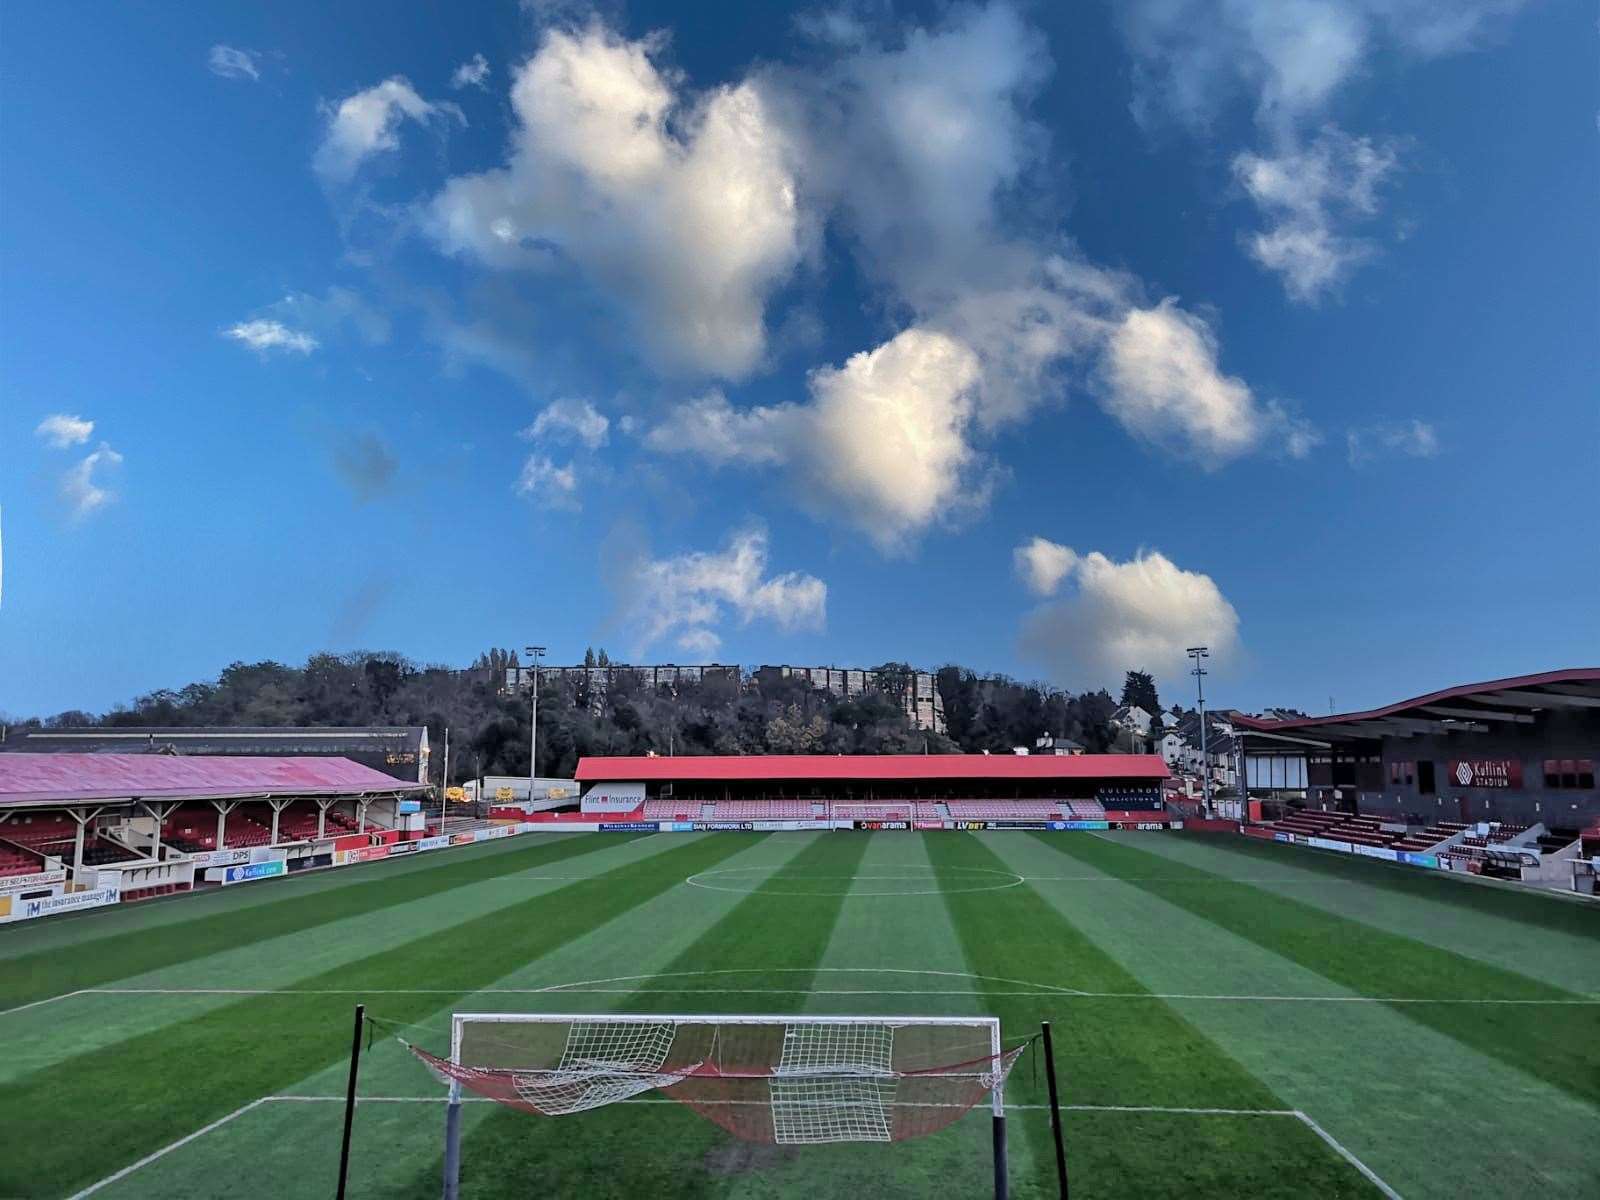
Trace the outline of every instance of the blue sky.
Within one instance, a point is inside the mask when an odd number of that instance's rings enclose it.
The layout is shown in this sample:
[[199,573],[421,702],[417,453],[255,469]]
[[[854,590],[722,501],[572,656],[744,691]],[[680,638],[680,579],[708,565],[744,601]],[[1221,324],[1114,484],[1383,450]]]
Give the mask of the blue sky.
[[1174,698],[1189,696],[1181,648],[1209,642],[1218,703],[1356,708],[1467,680],[1594,662],[1600,641],[1600,570],[1592,519],[1600,422],[1595,26],[1585,7],[1496,0],[1151,0],[1119,5],[921,5],[716,11],[697,5],[267,6],[106,8],[90,23],[60,5],[11,9],[0,55],[0,529],[0,713],[94,708],[215,674],[226,662],[370,647],[460,665],[491,643],[664,661],[961,663],[1080,688],[1115,685],[1126,667],[1153,669]]

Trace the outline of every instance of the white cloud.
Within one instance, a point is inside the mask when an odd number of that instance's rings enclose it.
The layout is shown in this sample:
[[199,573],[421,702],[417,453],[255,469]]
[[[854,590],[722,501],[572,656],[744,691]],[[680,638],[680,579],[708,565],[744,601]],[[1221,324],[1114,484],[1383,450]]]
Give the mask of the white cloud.
[[1350,465],[1358,467],[1381,455],[1421,458],[1431,458],[1437,455],[1440,449],[1436,430],[1431,424],[1415,418],[1408,420],[1378,423],[1348,430],[1346,435],[1347,455]]
[[827,585],[813,576],[798,572],[768,575],[768,535],[758,527],[735,533],[721,552],[692,552],[664,559],[642,558],[630,570],[626,588],[627,622],[638,637],[638,653],[669,638],[686,651],[706,655],[714,653],[721,642],[715,628],[731,618],[742,626],[757,621],[769,622],[784,632],[822,629],[826,614]]
[[565,466],[559,466],[547,456],[536,454],[529,456],[524,463],[515,486],[517,494],[543,507],[561,509],[577,509],[579,505],[577,498],[578,481],[575,464],[569,463]]
[[693,453],[717,464],[787,465],[791,483],[806,506],[854,524],[884,551],[900,551],[931,524],[951,519],[986,502],[991,478],[985,458],[968,441],[981,366],[969,346],[945,334],[913,327],[875,349],[852,356],[842,367],[819,367],[809,379],[810,402],[734,410],[718,392],[683,405],[646,435],[646,445],[661,452]]
[[114,500],[114,494],[97,480],[97,473],[117,467],[123,462],[123,455],[102,442],[96,450],[88,454],[62,476],[60,487],[62,497],[73,520],[83,520]]
[[1051,596],[1078,563],[1078,555],[1070,548],[1036,535],[1028,542],[1013,550],[1014,569],[1030,591],[1039,596]]
[[62,449],[82,444],[91,436],[96,423],[76,415],[52,414],[40,422],[35,431],[37,435],[53,448]]
[[475,53],[472,59],[459,65],[451,76],[451,88],[458,90],[470,86],[485,88],[485,81],[490,73],[489,63],[482,53]]
[[1355,138],[1329,127],[1309,145],[1271,158],[1245,152],[1234,159],[1235,175],[1270,224],[1245,240],[1250,254],[1262,266],[1281,275],[1288,295],[1297,301],[1314,302],[1337,285],[1374,252],[1369,242],[1339,232],[1345,220],[1372,216],[1377,210],[1376,190],[1396,169],[1397,153],[1394,143],[1375,144],[1370,138]]
[[1193,458],[1208,468],[1220,466],[1271,441],[1280,442],[1292,457],[1302,457],[1317,440],[1308,426],[1289,417],[1279,406],[1259,403],[1243,380],[1220,372],[1216,335],[1202,318],[1182,311],[1170,297],[1153,308],[1129,310],[1112,335],[1103,365],[1102,405],[1135,437]]
[[607,443],[610,420],[587,400],[561,399],[550,404],[538,413],[534,421],[520,433],[527,440],[550,438],[560,440],[575,440],[592,451]]
[[1238,647],[1238,615],[1209,575],[1182,569],[1157,551],[1148,551],[1122,563],[1094,551],[1077,559],[1069,574],[1076,590],[1062,599],[1041,606],[1025,619],[1021,640],[1022,653],[1045,666],[1056,681],[1075,686],[1102,686],[1116,681],[1125,670],[1138,669],[1172,677],[1183,671],[1186,647],[1201,644],[1209,646],[1215,659],[1224,660]]
[[423,124],[448,113],[465,124],[465,119],[456,105],[430,102],[422,98],[403,76],[395,76],[376,85],[347,97],[331,108],[324,106],[327,123],[322,141],[314,155],[313,164],[318,173],[332,183],[349,183],[363,162],[375,155],[399,149],[398,129],[405,118]]
[[549,29],[535,55],[515,71],[511,99],[517,125],[506,167],[452,179],[431,205],[430,224],[441,247],[506,271],[573,265],[626,310],[655,363],[673,369],[738,379],[758,367],[766,350],[764,315],[767,298],[799,265],[805,240],[788,140],[774,122],[760,88],[750,81],[719,87],[693,99],[651,60],[662,47],[658,40],[626,41],[597,22],[580,31]]
[[222,44],[211,46],[207,59],[208,68],[212,73],[226,78],[260,80],[259,60],[261,56],[256,52],[239,49]]
[[1134,0],[1120,8],[1124,29],[1135,58],[1135,114],[1148,125],[1165,115],[1202,132],[1241,94],[1250,99],[1266,150],[1236,156],[1233,168],[1268,220],[1267,228],[1245,239],[1251,257],[1280,275],[1292,300],[1313,301],[1373,254],[1373,247],[1340,232],[1349,221],[1375,214],[1374,188],[1394,169],[1394,147],[1325,127],[1318,137],[1307,133],[1322,124],[1340,89],[1365,68],[1379,48],[1396,47],[1409,54],[1430,57],[1472,48],[1487,31],[1521,7],[1524,0]]
[[361,340],[369,345],[382,345],[388,343],[392,330],[390,318],[354,290],[333,284],[321,296],[294,291],[266,308],[269,318],[289,328],[309,330],[315,335],[335,336],[347,329],[353,330]]
[[271,351],[278,350],[306,355],[319,347],[320,343],[317,338],[305,331],[291,328],[274,319],[253,319],[248,321],[237,323],[224,331],[224,336],[237,341],[263,355]]

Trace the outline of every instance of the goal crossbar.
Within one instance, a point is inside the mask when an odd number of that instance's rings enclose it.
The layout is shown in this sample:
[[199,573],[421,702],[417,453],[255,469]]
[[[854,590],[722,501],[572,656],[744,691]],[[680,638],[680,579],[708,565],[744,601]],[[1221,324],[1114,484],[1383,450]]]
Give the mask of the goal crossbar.
[[1006,1075],[1028,1043],[1005,1049],[998,1019],[992,1017],[842,1016],[718,1014],[458,1013],[452,1019],[450,1056],[445,1058],[408,1043],[408,1047],[449,1089],[445,1195],[451,1198],[459,1165],[459,1108],[463,1090],[539,1116],[566,1116],[634,1099],[651,1090],[682,1104],[744,1141],[799,1145],[835,1142],[894,1142],[936,1133],[987,1100],[993,1118],[997,1194],[1004,1195],[1004,1086]]

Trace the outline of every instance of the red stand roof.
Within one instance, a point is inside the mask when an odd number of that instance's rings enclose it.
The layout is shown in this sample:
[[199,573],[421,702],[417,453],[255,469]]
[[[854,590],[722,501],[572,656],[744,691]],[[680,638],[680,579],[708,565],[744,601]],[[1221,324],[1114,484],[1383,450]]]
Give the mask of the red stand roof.
[[784,755],[655,757],[645,756],[580,757],[575,776],[579,782],[820,780],[832,781],[1080,779],[1119,781],[1158,781],[1170,775],[1165,762],[1157,755]]
[[59,803],[136,798],[154,799],[334,795],[412,791],[422,788],[346,759],[333,757],[205,756],[194,757],[153,754],[0,753],[0,803]]

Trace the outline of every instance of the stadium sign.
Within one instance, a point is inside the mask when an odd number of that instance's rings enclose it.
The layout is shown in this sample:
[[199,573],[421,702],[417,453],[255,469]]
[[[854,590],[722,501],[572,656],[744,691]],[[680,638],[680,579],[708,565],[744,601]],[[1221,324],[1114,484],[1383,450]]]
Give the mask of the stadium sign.
[[413,842],[400,842],[390,845],[390,856],[413,853],[418,849],[417,843]]
[[440,835],[421,839],[415,843],[418,852],[427,851],[448,847],[451,843],[451,838],[447,835]]
[[692,822],[695,831],[753,831],[755,827],[754,822],[748,821],[744,822],[726,821]]
[[1522,787],[1522,773],[1520,760],[1456,760],[1449,763],[1449,777],[1458,785],[1465,788],[1502,789],[1513,789]]
[[594,785],[582,797],[580,806],[582,812],[617,813],[628,813],[639,809],[645,801],[645,782],[602,783]]
[[990,828],[989,823],[981,821],[967,820],[960,820],[952,823],[952,827],[957,830],[970,831],[981,831]]
[[195,868],[222,867],[249,862],[250,852],[248,848],[233,848],[199,852],[190,857]]
[[23,900],[10,896],[0,896],[0,923],[34,919],[65,911],[110,905],[120,902],[120,888],[112,886],[87,891]]
[[221,882],[226,885],[285,875],[288,871],[286,861],[278,860],[229,867],[225,868]]
[[610,823],[602,822],[598,824],[599,831],[624,832],[657,832],[659,828],[658,822],[616,822]]
[[891,830],[910,830],[910,821],[872,820],[855,822],[855,827],[860,830],[874,830],[878,831]]
[[67,873],[65,867],[58,870],[51,870],[21,875],[7,876],[0,879],[0,891],[13,892],[65,882]]

